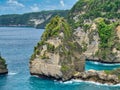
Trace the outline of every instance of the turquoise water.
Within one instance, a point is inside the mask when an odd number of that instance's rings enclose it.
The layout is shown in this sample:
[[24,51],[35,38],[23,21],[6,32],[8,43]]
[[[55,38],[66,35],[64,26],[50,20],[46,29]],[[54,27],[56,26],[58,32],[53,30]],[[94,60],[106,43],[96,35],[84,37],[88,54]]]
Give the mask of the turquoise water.
[[[50,80],[41,79],[30,75],[29,72],[29,59],[33,51],[34,46],[35,46],[40,39],[41,33],[42,35],[43,30],[31,28],[24,28],[0,27],[0,52],[1,52],[3,57],[6,59],[8,66],[9,71],[8,75],[4,76],[0,76],[0,90],[120,90],[120,86],[119,85],[115,86],[112,86],[97,84],[89,82],[75,81],[74,80],[70,81],[64,83]],[[101,70],[106,69],[113,69],[120,66],[119,64],[115,65],[109,65],[97,63],[89,62],[87,62],[86,65],[86,70],[91,69]]]

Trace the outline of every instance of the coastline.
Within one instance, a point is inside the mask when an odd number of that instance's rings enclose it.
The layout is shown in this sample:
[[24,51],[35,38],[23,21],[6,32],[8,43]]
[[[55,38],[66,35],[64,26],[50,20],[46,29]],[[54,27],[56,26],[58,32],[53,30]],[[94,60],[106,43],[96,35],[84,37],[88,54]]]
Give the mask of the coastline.
[[[106,74],[103,70],[101,71],[99,71],[91,69],[83,72],[79,72],[74,75],[70,78],[66,80],[62,80],[62,78],[57,78],[50,76],[42,75],[34,73],[30,73],[31,75],[36,76],[40,78],[51,80],[60,81],[64,83],[64,82],[68,82],[75,79],[76,80],[80,80],[84,82],[90,82],[99,83],[103,85],[105,84],[110,85],[115,85],[120,84],[118,77],[115,75],[114,75],[109,74],[111,75]],[[85,61],[90,61],[94,63],[95,62],[97,62],[101,64],[108,64],[109,66],[109,64],[113,65],[116,64],[120,64],[120,63],[113,63],[109,62],[111,63],[107,62],[108,63],[104,62],[101,62],[97,60],[87,60]]]
[[78,79],[72,79],[72,80],[64,82],[61,81],[60,83],[67,84],[71,84],[75,83],[73,84],[82,83],[80,82],[91,84],[104,86],[108,86],[115,87],[120,86],[120,83],[114,85],[112,84],[106,84],[108,83],[103,84],[98,82],[90,81],[86,81]]
[[[82,80],[82,79],[73,79],[73,78],[66,81],[58,80],[53,77],[51,78],[52,77],[42,76],[42,75],[39,75],[39,76],[34,74],[34,75],[32,74],[32,76],[38,78],[46,79],[46,80],[52,80],[56,82],[59,82],[64,84],[73,84],[73,83],[80,83],[83,82],[84,83],[94,84],[94,85],[102,85],[102,86],[120,86],[120,83],[117,83],[117,84],[112,84],[112,83],[100,83],[100,82],[90,81],[88,80],[88,81],[87,80]],[[40,77],[41,76],[41,77]]]

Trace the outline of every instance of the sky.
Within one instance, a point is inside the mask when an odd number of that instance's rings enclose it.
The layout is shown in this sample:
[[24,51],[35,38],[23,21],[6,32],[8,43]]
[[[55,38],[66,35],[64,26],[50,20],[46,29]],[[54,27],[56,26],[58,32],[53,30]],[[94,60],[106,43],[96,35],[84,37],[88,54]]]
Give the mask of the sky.
[[31,12],[38,12],[44,10],[64,10],[69,9],[79,0],[0,0],[0,15],[7,14],[21,14]]

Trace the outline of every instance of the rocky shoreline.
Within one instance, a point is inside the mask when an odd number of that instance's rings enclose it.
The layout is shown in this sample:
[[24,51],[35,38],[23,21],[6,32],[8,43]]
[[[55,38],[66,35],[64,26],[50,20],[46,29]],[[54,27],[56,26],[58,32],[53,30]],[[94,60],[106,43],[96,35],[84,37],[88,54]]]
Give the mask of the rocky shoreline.
[[103,84],[113,85],[120,84],[120,82],[119,78],[115,75],[110,75],[105,73],[105,71],[100,71],[91,70],[83,72],[78,72],[75,74],[73,75],[75,76],[73,76],[67,80],[62,80],[62,78],[56,78],[52,76],[41,75],[39,74],[31,73],[31,75],[34,75],[39,77],[40,78],[52,80],[55,80],[65,82],[71,80],[75,80],[90,81],[95,82]]
[[78,73],[75,74],[73,78],[73,79],[77,79],[80,80],[78,79],[85,81],[89,81],[98,82],[104,84],[108,84],[112,85],[119,84],[120,82],[119,78],[115,75],[110,75],[105,73],[105,71],[101,71],[89,70],[89,71]]
[[[92,69],[87,71],[81,72],[77,72],[72,76],[66,79],[63,78],[63,76],[59,77],[61,76],[57,77],[53,75],[53,77],[51,74],[47,75],[43,72],[44,73],[39,73],[39,72],[37,73],[33,72],[35,73],[30,72],[31,75],[35,75],[41,78],[52,80],[62,81],[65,82],[73,79],[77,80],[90,81],[97,82],[102,84],[115,85],[120,83],[120,80],[118,76],[114,74],[108,74],[104,71],[100,71],[92,70]],[[118,71],[119,73],[119,70],[115,70]],[[91,61],[93,60],[88,60]],[[107,62],[106,64],[108,64]]]

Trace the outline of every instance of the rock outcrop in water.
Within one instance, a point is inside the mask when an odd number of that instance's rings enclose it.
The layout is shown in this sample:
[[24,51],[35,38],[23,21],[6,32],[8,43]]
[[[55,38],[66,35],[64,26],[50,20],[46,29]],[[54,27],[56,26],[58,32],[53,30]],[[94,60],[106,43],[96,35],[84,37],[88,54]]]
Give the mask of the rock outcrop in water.
[[34,53],[31,58],[30,65],[30,72],[32,75],[36,75],[48,77],[52,77],[56,79],[59,79],[64,81],[69,79],[77,72],[82,72],[84,71],[85,61],[85,56],[83,55],[82,54],[81,46],[74,40],[74,37],[69,25],[68,24],[64,19],[65,18],[59,18],[61,17],[57,16],[56,17],[52,19],[48,25],[47,24],[46,29],[43,34],[41,40],[35,48]]
[[0,55],[0,75],[5,74],[9,73],[8,72],[7,65],[6,66],[5,61]]

